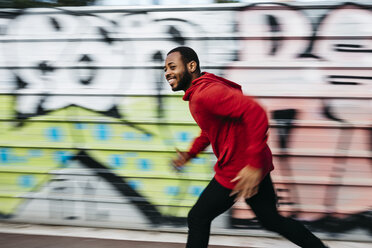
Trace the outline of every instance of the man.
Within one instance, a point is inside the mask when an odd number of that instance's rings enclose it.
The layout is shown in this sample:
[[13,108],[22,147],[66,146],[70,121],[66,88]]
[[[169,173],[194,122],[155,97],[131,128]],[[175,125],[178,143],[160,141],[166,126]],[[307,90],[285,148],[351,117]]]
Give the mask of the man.
[[209,239],[211,222],[216,217],[230,208],[238,198],[243,198],[255,214],[263,227],[280,234],[289,240],[301,247],[317,248],[326,247],[323,243],[300,223],[292,219],[279,215],[276,206],[276,197],[269,171],[273,171],[272,155],[267,143],[268,120],[265,112],[261,106],[251,98],[242,94],[241,86],[228,80],[206,72],[201,73],[198,57],[194,50],[188,47],[178,47],[168,52],[164,67],[165,77],[174,92],[182,89],[185,93],[183,100],[188,101],[191,114],[201,129],[201,135],[194,140],[189,151],[185,152],[178,151],[178,157],[172,161],[177,170],[211,144],[217,159],[215,166],[215,175],[188,214],[188,224],[189,230],[186,248],[207,248]]

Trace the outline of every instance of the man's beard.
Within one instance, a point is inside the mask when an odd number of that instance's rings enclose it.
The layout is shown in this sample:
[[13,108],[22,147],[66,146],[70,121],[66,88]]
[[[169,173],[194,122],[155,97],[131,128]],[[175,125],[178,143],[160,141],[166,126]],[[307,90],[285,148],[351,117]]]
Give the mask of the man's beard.
[[185,71],[180,79],[176,88],[172,89],[173,91],[186,90],[191,82],[191,74],[188,73],[186,68],[185,67]]

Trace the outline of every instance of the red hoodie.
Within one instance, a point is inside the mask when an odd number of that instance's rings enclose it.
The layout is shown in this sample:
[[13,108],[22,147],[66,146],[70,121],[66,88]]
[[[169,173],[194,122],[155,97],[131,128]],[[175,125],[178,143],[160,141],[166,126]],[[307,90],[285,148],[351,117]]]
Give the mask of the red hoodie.
[[237,182],[232,183],[231,181],[238,173],[243,168],[248,165],[253,167],[262,169],[262,178],[273,169],[272,154],[267,144],[268,119],[264,110],[261,106],[250,97],[243,95],[240,85],[223,78],[210,73],[203,73],[203,75],[193,81],[190,88],[186,90],[183,100],[188,101],[191,114],[201,129],[201,135],[195,139],[188,153],[193,157],[203,150],[210,144],[218,160],[214,167],[216,173],[215,178],[221,185],[232,190]]

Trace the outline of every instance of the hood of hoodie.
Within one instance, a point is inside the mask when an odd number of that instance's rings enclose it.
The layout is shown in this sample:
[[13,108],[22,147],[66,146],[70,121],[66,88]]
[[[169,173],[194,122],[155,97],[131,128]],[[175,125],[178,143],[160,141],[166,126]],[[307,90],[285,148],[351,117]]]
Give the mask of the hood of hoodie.
[[215,83],[221,83],[233,88],[239,89],[240,91],[242,90],[240,85],[226,79],[207,72],[203,72],[202,74],[203,75],[198,78],[192,81],[191,84],[190,88],[187,89],[184,96],[183,95],[183,100],[188,101],[190,100],[193,94],[198,87],[204,84]]

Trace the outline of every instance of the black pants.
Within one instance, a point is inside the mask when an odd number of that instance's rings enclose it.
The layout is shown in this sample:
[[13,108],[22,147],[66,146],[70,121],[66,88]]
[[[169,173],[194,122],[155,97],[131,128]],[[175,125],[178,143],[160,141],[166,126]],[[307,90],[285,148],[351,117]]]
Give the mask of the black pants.
[[[276,196],[271,179],[270,175],[267,175],[260,184],[258,193],[254,196],[246,200],[263,227],[271,231],[276,232],[301,247],[316,248],[321,248],[326,247],[323,243],[299,222],[292,219],[283,217],[278,213],[276,205]],[[208,248],[211,223],[213,219],[227,210],[233,205],[235,196],[229,196],[231,190],[221,186],[214,178],[205,189],[196,203],[190,211],[188,217],[188,224],[189,230],[186,248]]]

